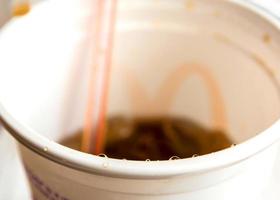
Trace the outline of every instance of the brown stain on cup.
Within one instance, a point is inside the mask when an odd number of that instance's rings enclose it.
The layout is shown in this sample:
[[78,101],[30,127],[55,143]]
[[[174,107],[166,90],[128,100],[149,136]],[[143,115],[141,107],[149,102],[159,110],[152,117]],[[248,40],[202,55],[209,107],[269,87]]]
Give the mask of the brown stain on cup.
[[215,40],[228,44],[228,45],[233,43],[231,39],[227,36],[223,34],[216,32],[214,32],[213,35],[212,35]]
[[271,41],[271,37],[268,33],[264,33],[262,37],[263,42],[269,44]]
[[30,12],[31,7],[29,3],[30,2],[21,2],[23,3],[19,3],[14,6],[13,5],[12,12],[12,16],[21,16],[25,15]]
[[277,72],[270,67],[262,57],[257,54],[252,53],[251,56],[252,59],[260,66],[261,66],[264,71],[272,78],[275,76],[276,76]]
[[213,16],[217,17],[221,17],[222,15],[221,11],[219,10],[214,10],[212,14]]
[[194,0],[187,0],[185,3],[185,7],[187,11],[193,11],[195,7],[195,3]]

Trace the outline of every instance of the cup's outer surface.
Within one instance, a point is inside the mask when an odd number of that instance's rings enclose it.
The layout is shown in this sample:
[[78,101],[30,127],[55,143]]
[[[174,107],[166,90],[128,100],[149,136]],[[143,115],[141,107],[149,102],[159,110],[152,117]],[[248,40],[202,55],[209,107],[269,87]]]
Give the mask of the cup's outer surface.
[[[158,200],[202,200],[211,198],[217,200],[255,199],[259,198],[271,175],[274,162],[278,149],[278,145],[274,145],[262,152],[240,163],[218,169],[196,174],[184,174],[176,176],[141,179],[132,176],[128,178],[118,177],[103,176],[96,174],[92,174],[63,166],[40,156],[25,147],[21,145],[21,152],[25,167],[32,189],[34,196],[39,200],[52,199],[77,200],[81,199],[86,200],[145,200],[149,199]],[[110,161],[105,161],[103,165],[104,170],[110,170],[111,165]]]

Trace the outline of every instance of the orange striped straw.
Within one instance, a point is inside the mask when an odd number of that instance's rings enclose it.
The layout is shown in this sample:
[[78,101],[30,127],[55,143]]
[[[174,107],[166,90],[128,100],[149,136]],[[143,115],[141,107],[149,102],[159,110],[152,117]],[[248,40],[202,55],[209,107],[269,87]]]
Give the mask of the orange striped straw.
[[93,65],[91,69],[89,86],[88,99],[84,128],[82,143],[82,151],[99,155],[97,154],[103,153],[105,144],[105,131],[106,113],[109,85],[110,71],[112,59],[112,55],[115,23],[116,14],[117,0],[97,0],[96,7],[96,16],[92,15],[93,19],[92,20],[93,22],[96,18],[95,22],[96,26],[93,35],[95,38],[94,50],[93,54]]

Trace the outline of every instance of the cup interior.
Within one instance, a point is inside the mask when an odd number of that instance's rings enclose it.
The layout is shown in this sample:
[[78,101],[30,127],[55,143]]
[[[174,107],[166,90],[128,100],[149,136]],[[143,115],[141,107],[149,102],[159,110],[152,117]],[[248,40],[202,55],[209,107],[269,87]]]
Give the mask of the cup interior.
[[[240,143],[258,134],[272,125],[279,117],[280,104],[279,97],[279,81],[280,35],[278,29],[261,16],[231,2],[215,0],[191,1],[152,1],[145,0],[136,2],[120,1],[114,47],[114,54],[110,82],[108,105],[108,116],[120,115],[130,117],[142,117],[167,115],[191,119],[211,129],[225,130],[235,143]],[[61,13],[58,8],[53,9],[51,17],[44,6],[39,5],[26,17],[12,21],[2,32],[0,38],[0,95],[2,105],[15,119],[55,142],[75,132],[83,126],[86,106],[89,76],[89,67],[87,59],[87,52],[83,50],[86,45],[86,22],[88,18],[88,8],[85,3]],[[78,6],[83,6],[86,12],[81,13]]]

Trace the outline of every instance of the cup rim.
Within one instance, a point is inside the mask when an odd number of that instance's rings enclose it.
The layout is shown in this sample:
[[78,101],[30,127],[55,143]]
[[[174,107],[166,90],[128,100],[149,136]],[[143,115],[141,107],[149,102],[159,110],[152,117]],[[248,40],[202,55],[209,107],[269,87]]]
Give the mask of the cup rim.
[[[43,136],[40,135],[30,128],[16,120],[4,107],[0,101],[0,125],[2,124],[8,132],[24,146],[32,151],[49,160],[67,167],[93,174],[112,177],[133,178],[143,178],[147,179],[152,178],[161,178],[184,174],[204,172],[222,168],[238,163],[251,157],[267,148],[272,144],[280,139],[280,135],[276,133],[280,128],[280,121],[279,119],[266,129],[255,136],[231,148],[229,148],[216,152],[193,158],[186,158],[177,160],[157,161],[152,161],[148,162],[144,161],[140,161],[122,160],[103,157],[88,154],[75,150],[69,148],[52,141]],[[239,6],[262,17],[268,22],[278,29],[280,34],[280,23],[273,14],[253,3],[240,0],[230,0],[228,2]]]

